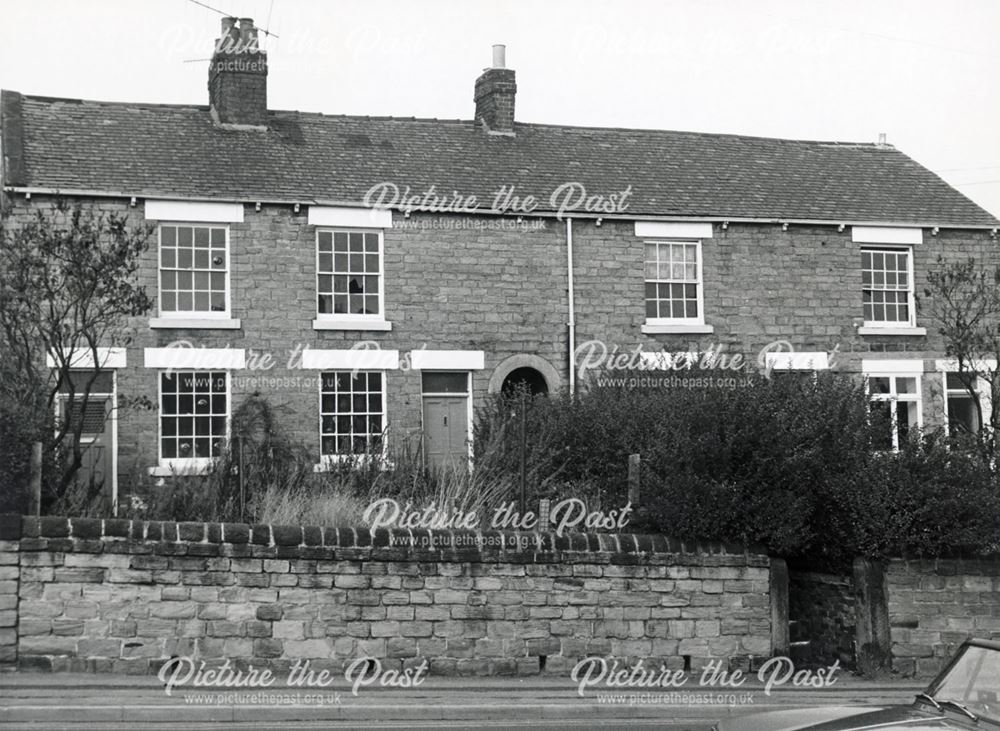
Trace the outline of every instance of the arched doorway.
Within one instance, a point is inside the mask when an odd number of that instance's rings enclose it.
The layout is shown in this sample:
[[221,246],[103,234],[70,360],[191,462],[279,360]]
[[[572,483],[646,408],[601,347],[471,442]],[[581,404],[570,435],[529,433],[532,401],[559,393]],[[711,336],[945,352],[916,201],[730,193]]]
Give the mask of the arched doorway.
[[488,388],[490,393],[500,393],[508,390],[507,382],[511,376],[515,380],[525,381],[533,393],[557,393],[561,387],[561,379],[558,372],[546,359],[534,354],[517,354],[507,358],[497,365],[490,377]]
[[548,395],[549,388],[545,378],[537,369],[525,366],[517,368],[510,372],[503,381],[501,392],[506,395],[516,392],[519,386],[526,386],[530,395]]

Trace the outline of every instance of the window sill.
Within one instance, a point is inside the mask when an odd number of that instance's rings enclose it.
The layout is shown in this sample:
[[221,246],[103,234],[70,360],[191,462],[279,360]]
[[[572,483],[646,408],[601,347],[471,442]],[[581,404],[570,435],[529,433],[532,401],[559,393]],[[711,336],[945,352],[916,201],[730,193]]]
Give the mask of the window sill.
[[674,324],[650,322],[648,321],[641,326],[641,332],[645,334],[710,334],[714,333],[714,327],[703,323],[695,324],[686,324],[678,323]]
[[864,326],[857,329],[858,334],[864,336],[925,336],[927,333],[926,328],[922,327],[872,327]]
[[194,476],[206,474],[212,470],[214,466],[214,460],[210,459],[199,459],[197,460],[187,460],[167,461],[157,466],[149,467],[147,473],[151,476],[159,477],[182,476]]
[[[325,473],[334,471],[339,468],[348,466],[352,468],[368,467],[373,460],[371,455],[340,455],[323,457],[321,461],[313,465],[313,473]],[[377,468],[383,471],[388,469],[392,469],[393,465],[388,459],[379,458]]]
[[390,331],[392,328],[392,323],[384,320],[370,320],[366,321],[356,320],[344,320],[334,319],[318,318],[313,320],[312,324],[313,330],[340,330],[363,331]]
[[241,329],[241,320],[237,318],[201,318],[159,317],[149,319],[149,327],[153,329],[217,329],[236,330]]

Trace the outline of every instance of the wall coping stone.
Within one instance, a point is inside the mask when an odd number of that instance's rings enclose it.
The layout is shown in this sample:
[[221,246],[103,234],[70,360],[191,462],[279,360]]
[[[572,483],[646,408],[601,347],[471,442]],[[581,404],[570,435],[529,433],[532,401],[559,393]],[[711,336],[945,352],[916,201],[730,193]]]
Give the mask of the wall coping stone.
[[712,565],[769,565],[769,558],[762,547],[698,540],[681,540],[657,534],[567,533],[561,536],[546,532],[407,529],[379,529],[225,523],[154,521],[47,516],[39,517],[4,514],[0,516],[0,540],[20,540],[20,550],[102,553],[149,553],[165,555],[294,558],[324,560],[357,560],[453,562],[652,564],[671,564],[680,556],[698,557]]

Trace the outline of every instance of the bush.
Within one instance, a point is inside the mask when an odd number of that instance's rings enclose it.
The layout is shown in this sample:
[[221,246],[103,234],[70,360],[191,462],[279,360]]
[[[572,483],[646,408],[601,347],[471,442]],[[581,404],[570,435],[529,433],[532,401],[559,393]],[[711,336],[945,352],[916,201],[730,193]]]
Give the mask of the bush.
[[1000,482],[979,440],[963,437],[946,439],[939,433],[909,440],[897,454],[874,454],[865,474],[840,475],[833,493],[835,507],[829,514],[831,535],[851,547],[857,554],[877,558],[904,554],[930,556],[950,554],[996,552],[1000,544]]
[[[639,452],[642,461],[641,502],[627,530],[661,532],[680,537],[762,544],[772,554],[805,561],[815,568],[842,569],[856,556],[882,557],[905,552],[934,555],[949,551],[981,551],[1000,544],[1000,483],[979,443],[914,433],[897,455],[873,449],[889,426],[883,413],[870,411],[863,382],[846,374],[822,373],[816,376],[787,374],[769,379],[755,375],[741,377],[738,388],[680,388],[674,389],[594,388],[571,398],[563,394],[528,401],[526,458],[531,500],[565,490],[587,495],[589,504],[624,505],[627,499],[627,455]],[[496,396],[479,411],[475,443],[500,474],[518,475],[520,442],[517,420],[520,397]]]

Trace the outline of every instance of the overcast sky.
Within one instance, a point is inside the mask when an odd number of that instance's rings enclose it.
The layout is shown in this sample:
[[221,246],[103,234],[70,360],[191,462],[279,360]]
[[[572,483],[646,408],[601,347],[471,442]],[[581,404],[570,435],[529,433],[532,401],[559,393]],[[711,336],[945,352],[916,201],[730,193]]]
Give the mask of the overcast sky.
[[[508,66],[517,71],[516,119],[527,122],[705,131],[793,138],[873,142],[885,131],[889,142],[937,173],[994,214],[1000,216],[1000,7],[998,0],[654,0],[615,1],[559,0],[420,1],[202,0],[206,4],[235,16],[252,17],[278,37],[269,37],[269,107],[317,112],[471,119],[473,82],[490,60],[492,43],[506,43]],[[187,0],[0,0],[0,87],[30,94],[121,101],[206,104],[207,62],[222,16]]]

